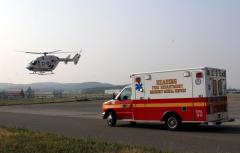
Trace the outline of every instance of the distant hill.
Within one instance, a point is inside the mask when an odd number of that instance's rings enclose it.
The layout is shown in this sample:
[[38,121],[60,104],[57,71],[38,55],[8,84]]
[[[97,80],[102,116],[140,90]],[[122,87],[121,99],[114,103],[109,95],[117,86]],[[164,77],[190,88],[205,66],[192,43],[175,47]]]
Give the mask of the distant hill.
[[107,88],[111,88],[116,86],[108,83],[93,82],[75,83],[63,83],[49,82],[45,82],[43,83],[23,84],[18,84],[4,83],[0,83],[0,90],[12,89],[15,88],[17,89],[22,88],[25,90],[29,87],[30,87],[34,90],[43,91],[49,91],[58,90],[60,89],[66,91],[79,91],[96,88],[103,88],[103,89]]
[[13,84],[7,83],[0,83],[0,89],[6,89],[12,86],[13,86]]

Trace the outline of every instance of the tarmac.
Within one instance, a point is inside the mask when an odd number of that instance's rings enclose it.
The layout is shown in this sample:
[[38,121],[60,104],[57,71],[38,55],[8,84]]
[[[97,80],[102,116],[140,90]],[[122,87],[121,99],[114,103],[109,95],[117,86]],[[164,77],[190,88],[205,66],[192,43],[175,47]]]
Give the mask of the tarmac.
[[10,106],[0,106],[0,125],[16,127],[59,134],[65,136],[77,138],[87,138],[101,140],[113,143],[118,143],[127,144],[150,148],[154,148],[165,151],[172,151],[178,153],[239,153],[240,147],[240,106],[239,102],[233,102],[229,103],[229,113],[236,118],[235,122],[224,124],[220,126],[198,126],[200,127],[185,126],[179,131],[169,131],[161,124],[139,123],[135,125],[131,125],[127,122],[118,122],[117,127],[112,128],[106,125],[106,121],[101,118],[101,109],[102,101],[91,101],[89,102],[75,102],[69,103],[47,104],[24,105]]

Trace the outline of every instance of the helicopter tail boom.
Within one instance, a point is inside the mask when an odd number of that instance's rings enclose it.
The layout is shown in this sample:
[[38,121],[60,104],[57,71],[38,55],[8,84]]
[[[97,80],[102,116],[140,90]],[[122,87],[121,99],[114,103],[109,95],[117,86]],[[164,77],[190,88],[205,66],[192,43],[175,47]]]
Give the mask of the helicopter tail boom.
[[64,61],[66,65],[70,60],[72,59],[70,59],[71,55],[68,55],[66,58],[67,59]]
[[63,61],[66,65],[68,62],[74,62],[75,66],[77,64],[81,56],[82,55],[78,53],[72,58],[71,59],[69,54],[66,58],[60,58],[59,61]]

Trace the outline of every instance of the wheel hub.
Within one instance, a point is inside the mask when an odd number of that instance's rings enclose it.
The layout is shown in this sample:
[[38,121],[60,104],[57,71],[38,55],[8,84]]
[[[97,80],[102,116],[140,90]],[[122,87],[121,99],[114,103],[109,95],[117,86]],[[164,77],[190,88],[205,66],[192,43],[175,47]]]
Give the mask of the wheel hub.
[[177,126],[177,122],[175,118],[169,118],[168,122],[168,126],[171,128],[175,128]]

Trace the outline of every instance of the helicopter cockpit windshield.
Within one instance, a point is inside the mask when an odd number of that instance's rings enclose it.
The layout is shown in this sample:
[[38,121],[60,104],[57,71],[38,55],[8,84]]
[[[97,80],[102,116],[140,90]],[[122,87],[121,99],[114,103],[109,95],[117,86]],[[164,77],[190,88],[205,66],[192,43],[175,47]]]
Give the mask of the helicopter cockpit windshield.
[[37,64],[37,60],[33,60],[31,63],[32,65],[36,65]]

